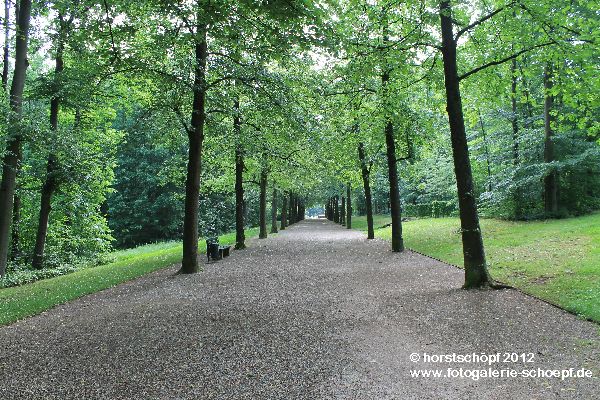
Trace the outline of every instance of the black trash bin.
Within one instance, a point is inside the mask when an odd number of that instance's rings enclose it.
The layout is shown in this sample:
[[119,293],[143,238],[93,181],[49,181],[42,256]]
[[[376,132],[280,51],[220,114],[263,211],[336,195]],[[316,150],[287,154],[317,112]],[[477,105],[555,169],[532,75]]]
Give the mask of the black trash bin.
[[207,255],[208,261],[213,260],[220,260],[221,256],[219,251],[219,247],[218,238],[210,238],[206,240],[207,251]]

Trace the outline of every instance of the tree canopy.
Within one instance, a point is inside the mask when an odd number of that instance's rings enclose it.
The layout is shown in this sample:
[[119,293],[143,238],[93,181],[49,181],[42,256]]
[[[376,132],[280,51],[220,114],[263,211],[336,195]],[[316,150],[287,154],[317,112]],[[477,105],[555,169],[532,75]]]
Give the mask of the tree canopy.
[[5,0],[2,117],[0,121],[0,153],[3,170],[0,198],[0,276],[18,268],[50,268],[101,255],[110,249],[164,240],[184,240],[182,272],[198,272],[197,240],[236,229],[236,247],[244,248],[244,228],[259,225],[265,238],[268,214],[283,227],[306,213],[323,214],[351,225],[347,215],[368,214],[379,213],[392,213],[392,251],[403,251],[402,217],[460,215],[468,287],[494,286],[487,273],[479,215],[515,219],[559,218],[600,209],[600,90],[598,1],[518,0],[239,0],[141,1],[101,0],[53,1]]

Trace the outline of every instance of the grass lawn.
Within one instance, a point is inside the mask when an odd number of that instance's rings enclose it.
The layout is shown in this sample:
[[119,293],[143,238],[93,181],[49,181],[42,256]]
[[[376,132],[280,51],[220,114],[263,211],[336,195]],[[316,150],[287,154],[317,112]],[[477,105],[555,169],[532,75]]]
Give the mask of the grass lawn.
[[[491,219],[482,219],[481,224],[488,263],[492,277],[497,280],[511,285],[584,317],[600,322],[600,212],[591,215],[569,219],[527,222],[514,222]],[[418,219],[402,223],[406,247],[458,266],[463,267],[462,248],[458,218],[440,218],[438,219]],[[353,227],[366,231],[366,217],[353,217]],[[375,236],[391,240],[391,228],[376,229]],[[374,226],[378,227],[390,222],[389,216],[376,216]]]
[[[171,242],[146,245],[128,250],[118,251],[112,254],[113,262],[95,267],[83,269],[69,274],[16,287],[0,289],[0,325],[8,324],[23,318],[37,314],[55,306],[88,294],[100,291],[160,269],[168,267],[181,261],[182,251],[182,245],[178,242]],[[233,244],[235,240],[235,233],[230,233],[219,237],[221,244]],[[257,228],[246,230],[246,238],[257,236],[258,232]],[[199,249],[201,253],[205,253],[206,247],[204,240],[200,240]]]
[[[358,216],[353,216],[351,221],[353,229],[361,230],[367,232],[367,225],[366,216],[356,217]],[[391,218],[387,215],[373,215],[374,229],[376,230],[388,224],[391,223]]]

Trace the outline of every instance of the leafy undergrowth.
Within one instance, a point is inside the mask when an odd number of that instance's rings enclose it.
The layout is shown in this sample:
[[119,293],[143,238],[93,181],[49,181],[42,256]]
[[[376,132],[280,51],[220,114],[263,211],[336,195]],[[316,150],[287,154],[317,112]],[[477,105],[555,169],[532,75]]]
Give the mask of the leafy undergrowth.
[[[600,322],[600,212],[592,215],[568,219],[526,222],[515,222],[491,219],[482,219],[481,223],[488,263],[492,277],[589,319]],[[462,248],[458,218],[441,218],[437,219],[418,219],[402,223],[406,246],[419,252],[458,266],[463,267]],[[366,217],[353,217],[353,224],[357,229],[366,230]],[[391,228],[376,229],[376,237],[391,240]],[[377,216],[375,226],[382,226],[390,221],[389,216]]]
[[[94,293],[177,263],[181,261],[182,245],[178,242],[170,242],[141,246],[133,249],[120,251],[111,254],[109,263],[93,267],[84,268],[68,274],[35,282],[22,286],[0,289],[0,325],[8,324],[23,318],[37,314],[55,306],[88,294]],[[220,244],[233,244],[235,240],[235,233],[220,236]],[[246,237],[252,237],[257,235],[258,231],[254,228],[246,231]],[[207,248],[203,239],[199,243],[199,251],[204,254]]]

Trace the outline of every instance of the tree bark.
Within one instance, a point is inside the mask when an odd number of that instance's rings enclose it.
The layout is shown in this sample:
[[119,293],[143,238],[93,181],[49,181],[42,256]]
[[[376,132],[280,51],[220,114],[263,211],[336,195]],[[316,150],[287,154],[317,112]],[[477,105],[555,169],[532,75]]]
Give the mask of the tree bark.
[[334,199],[333,197],[330,197],[329,202],[330,215],[329,219],[333,222],[335,218],[335,214]]
[[487,268],[473,185],[472,174],[461,99],[456,56],[457,44],[454,38],[450,1],[442,0],[440,4],[440,14],[442,34],[442,48],[447,106],[458,195],[465,271],[465,281],[464,288],[477,288],[489,285],[491,281]]
[[365,206],[367,219],[368,233],[368,239],[374,239],[373,207],[372,202],[372,197],[370,183],[370,172],[366,162],[366,158],[364,149],[364,145],[361,141],[358,145],[358,150],[359,158],[361,166],[361,172],[365,197]]
[[[51,150],[47,161],[45,182],[42,187],[40,208],[36,238],[32,260],[32,268],[39,269],[43,268],[44,252],[48,229],[49,216],[51,211],[51,205],[52,197],[58,185],[57,177],[58,167],[56,157]],[[58,85],[60,76],[64,69],[63,53],[64,51],[64,37],[66,28],[63,16],[59,13],[58,18],[60,26],[55,61],[55,69],[54,73],[55,85]],[[50,127],[51,131],[55,136],[58,129],[58,120],[61,100],[57,92],[51,98],[50,107]]]
[[[551,91],[553,88],[553,72],[551,64],[547,64],[544,70],[544,87],[545,91],[544,114],[544,129],[545,133],[544,150],[544,163],[550,163],[555,161],[554,140],[553,142],[554,130],[553,126],[555,121],[552,111],[554,106],[554,97]],[[554,168],[544,177],[544,199],[545,211],[547,216],[556,216],[558,209],[558,175],[555,169]]]
[[272,194],[272,199],[271,210],[272,214],[271,217],[272,221],[271,229],[270,233],[276,233],[278,232],[277,219],[277,191],[274,187]]
[[280,226],[280,230],[285,230],[285,229],[287,225],[287,201],[288,197],[286,193],[284,191],[282,198],[281,219]]
[[339,223],[340,219],[339,207],[339,203],[338,196],[334,196],[333,198],[334,214],[334,221],[335,223]]
[[292,192],[289,193],[288,218],[287,225],[289,226],[295,223],[296,222],[295,217],[295,211],[294,213],[295,207],[295,194]]
[[20,235],[21,211],[21,200],[19,195],[15,194],[14,198],[13,211],[13,217],[11,239],[11,259],[15,260],[21,257]]
[[[511,100],[512,116],[511,120],[513,145],[512,151],[513,161],[513,166],[515,169],[515,173],[519,163],[519,131],[518,120],[517,97],[517,63],[516,59],[513,59],[511,65]],[[519,188],[517,186],[513,195],[514,209],[514,218],[518,220],[521,216],[521,197]]]
[[484,144],[484,150],[486,158],[487,176],[487,188],[488,192],[492,192],[492,175],[490,161],[490,155],[487,137],[481,113],[478,108],[478,113],[480,125],[481,130]]
[[[389,84],[391,69],[385,59],[382,66],[383,71],[381,77],[385,118],[385,125],[384,132],[386,144],[386,150],[388,169],[388,176],[390,192],[389,193],[389,204],[391,217],[392,237],[392,252],[400,252],[404,251],[404,246],[402,230],[401,211],[398,174],[397,169],[397,159],[395,147],[394,130],[393,122],[390,114],[388,101],[390,97],[388,86]],[[387,15],[382,22],[382,30],[383,42],[386,46],[389,42],[388,37],[388,26]]]
[[340,223],[343,227],[345,224],[345,215],[346,209],[345,196],[342,196],[341,199],[340,221]]
[[263,239],[267,238],[266,202],[267,190],[267,183],[268,175],[267,170],[264,166],[261,171],[260,177],[260,181],[259,210],[259,239]]
[[293,214],[294,212],[294,221],[296,224],[299,220],[299,200],[297,194],[295,194],[294,197]]
[[[385,127],[385,133],[387,156],[388,174],[390,193],[389,193],[392,234],[392,252],[400,252],[404,251],[404,246],[402,230],[400,201],[398,176],[393,123],[388,117]],[[389,70],[386,69],[382,75],[382,84],[384,88],[387,87],[390,78],[389,74]],[[387,93],[383,95],[387,96]]]
[[[189,150],[185,188],[186,188],[183,235],[183,252],[181,273],[194,273],[199,271],[198,258],[198,234],[199,212],[199,195],[201,172],[201,161],[204,136],[206,84],[207,38],[206,25],[198,28],[195,50],[194,84],[193,91],[194,96],[192,109],[191,124],[188,134]],[[198,8],[198,20],[202,20],[201,10]]]
[[351,223],[352,215],[351,192],[351,188],[349,182],[347,185],[347,198],[346,202],[347,206],[346,217],[346,225],[347,229],[351,229],[352,227],[352,221]]
[[4,3],[5,10],[4,27],[4,40],[3,57],[2,82],[3,91],[7,90],[8,81],[9,59],[9,50],[10,28],[10,23],[9,25],[10,18],[10,4],[9,0],[5,0]]
[[511,66],[511,100],[512,116],[511,121],[513,138],[513,146],[512,151],[513,161],[513,165],[516,166],[518,165],[519,153],[519,145],[518,138],[519,132],[518,121],[517,98],[517,64],[516,59],[513,59]]
[[43,265],[45,244],[47,235],[49,217],[51,209],[51,203],[52,197],[57,185],[56,175],[56,161],[52,155],[47,162],[46,180],[42,188],[40,210],[38,220],[38,226],[36,236],[36,240],[32,260],[32,267],[36,269],[41,269]]
[[235,151],[235,186],[236,208],[236,240],[235,249],[243,249],[246,247],[245,242],[244,219],[244,190],[243,185],[244,157],[241,141],[241,121],[239,113],[240,106],[239,99],[236,99],[234,103],[235,116],[234,117],[234,131],[237,139],[237,143]]
[[401,219],[401,211],[399,191],[399,186],[394,136],[393,130],[394,130],[392,121],[388,121],[385,128],[385,132],[387,152],[388,173],[390,192],[390,211],[392,222],[392,252],[400,252],[404,251],[404,246]]
[[10,103],[11,113],[9,119],[9,127],[10,133],[7,139],[7,150],[4,157],[2,171],[2,181],[0,185],[0,277],[4,275],[8,259],[9,241],[13,211],[17,169],[20,162],[22,99],[28,65],[27,56],[31,7],[31,0],[22,0],[18,17],[15,51],[15,65],[10,93]]

